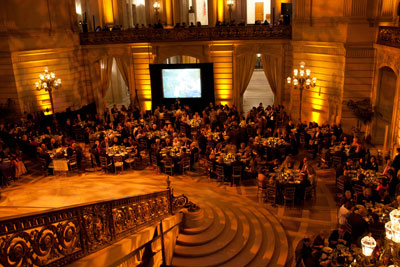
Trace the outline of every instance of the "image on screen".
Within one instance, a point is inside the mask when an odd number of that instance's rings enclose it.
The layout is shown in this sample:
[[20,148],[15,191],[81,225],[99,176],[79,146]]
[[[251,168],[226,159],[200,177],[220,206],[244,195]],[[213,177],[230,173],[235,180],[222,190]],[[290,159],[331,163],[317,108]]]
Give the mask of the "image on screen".
[[196,68],[188,68],[186,69],[162,69],[162,76],[163,90],[164,98],[201,98],[201,86],[200,69]]

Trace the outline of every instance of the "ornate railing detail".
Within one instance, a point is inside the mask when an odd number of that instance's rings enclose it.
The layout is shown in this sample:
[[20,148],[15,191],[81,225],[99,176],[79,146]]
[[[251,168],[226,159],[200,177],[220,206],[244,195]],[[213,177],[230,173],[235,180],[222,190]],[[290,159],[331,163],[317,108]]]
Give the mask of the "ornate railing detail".
[[187,196],[173,197],[171,188],[167,190],[145,195],[123,198],[64,208],[41,213],[32,214],[24,217],[12,218],[0,220],[0,266],[8,267],[21,266],[61,266],[67,264],[114,243],[128,236],[144,227],[160,221],[182,208],[188,203]]
[[120,31],[104,31],[98,32],[80,33],[80,43],[84,45],[110,44],[121,43],[154,42],[196,41],[230,40],[262,39],[291,39],[291,25],[284,25],[271,27],[267,25],[255,25],[253,26],[238,26],[216,27],[199,27],[172,29],[155,29],[151,28],[135,29]]
[[378,37],[377,42],[379,44],[400,48],[400,27],[399,27],[380,26],[379,29]]

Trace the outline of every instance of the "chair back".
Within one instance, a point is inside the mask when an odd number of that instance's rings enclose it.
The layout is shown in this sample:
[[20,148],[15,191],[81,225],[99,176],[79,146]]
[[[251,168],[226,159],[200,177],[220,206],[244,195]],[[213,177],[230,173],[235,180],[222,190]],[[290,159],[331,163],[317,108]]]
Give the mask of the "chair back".
[[345,184],[344,186],[344,181],[343,179],[339,179],[338,178],[337,183],[336,187],[337,185],[337,190],[343,193],[344,192]]
[[123,160],[122,156],[115,156],[113,157],[114,163],[117,162],[123,162]]
[[285,198],[290,199],[294,199],[295,195],[295,192],[296,188],[292,186],[286,186],[283,193]]
[[242,174],[242,166],[233,166],[232,176],[236,177],[240,177]]
[[107,165],[107,158],[103,156],[100,156],[99,158],[100,162],[100,166],[103,167],[107,167],[108,163]]
[[153,154],[151,156],[151,161],[153,166],[157,165],[157,156]]
[[166,157],[164,160],[164,165],[168,167],[174,166],[173,165],[173,161],[171,157]]
[[218,176],[221,176],[219,175],[223,176],[224,174],[224,167],[220,165],[216,165],[216,171],[215,171]]

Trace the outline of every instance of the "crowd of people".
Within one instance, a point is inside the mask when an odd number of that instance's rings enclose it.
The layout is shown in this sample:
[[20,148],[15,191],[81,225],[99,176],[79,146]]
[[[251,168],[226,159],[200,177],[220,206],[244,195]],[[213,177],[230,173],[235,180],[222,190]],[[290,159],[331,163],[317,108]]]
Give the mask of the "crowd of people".
[[[189,157],[191,169],[199,157],[212,164],[207,169],[209,177],[213,179],[217,165],[224,166],[227,178],[231,175],[228,170],[233,166],[240,166],[244,171],[243,178],[256,178],[264,187],[281,184],[284,170],[297,170],[300,175],[297,189],[300,195],[295,199],[298,203],[304,196],[304,190],[315,183],[316,172],[310,162],[318,156],[318,166],[323,163],[335,168],[337,182],[339,189],[338,208],[338,229],[334,230],[328,240],[329,246],[333,248],[339,243],[349,246],[353,244],[359,245],[360,238],[373,228],[375,233],[385,230],[379,216],[370,210],[372,206],[381,205],[387,207],[398,208],[400,199],[397,174],[400,168],[400,151],[393,161],[388,160],[385,166],[380,166],[376,156],[372,155],[358,138],[345,135],[340,124],[293,123],[287,115],[284,106],[280,105],[254,107],[243,116],[235,106],[209,104],[203,111],[195,111],[177,101],[174,105],[157,107],[152,111],[144,112],[134,107],[113,107],[105,110],[104,114],[79,114],[59,120],[54,118],[47,123],[28,114],[18,122],[0,123],[0,168],[2,187],[26,173],[24,159],[37,160],[41,161],[47,171],[53,159],[76,157],[78,168],[82,171],[91,167],[103,167],[99,157],[107,158],[107,166],[114,165],[113,160],[109,153],[111,147],[122,147],[130,150],[134,160],[140,161],[147,157],[152,165],[157,165],[162,172],[167,158],[177,159],[173,174],[179,172],[181,159]],[[321,266],[321,248],[315,241],[305,237],[296,249],[296,259],[308,266]],[[300,150],[308,155],[298,163],[295,159]],[[340,266],[342,259],[338,257],[336,266]]]

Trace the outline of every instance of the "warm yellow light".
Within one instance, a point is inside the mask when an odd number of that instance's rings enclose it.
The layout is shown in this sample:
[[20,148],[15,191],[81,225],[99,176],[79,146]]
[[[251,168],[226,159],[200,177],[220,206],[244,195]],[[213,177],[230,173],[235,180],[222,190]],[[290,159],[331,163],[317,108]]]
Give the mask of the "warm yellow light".
[[156,1],[153,5],[154,9],[158,9],[157,10],[160,8],[160,4],[157,2]]
[[312,119],[311,121],[315,122],[320,123],[319,118],[320,120],[320,113],[318,112],[312,112]]
[[82,13],[81,2],[77,0],[75,2],[76,12],[77,14],[82,15]]
[[152,109],[151,101],[144,101],[145,110],[151,110],[151,107]]
[[105,24],[111,25],[114,24],[113,13],[113,7],[112,0],[103,0],[103,6],[104,20]]
[[224,1],[222,0],[217,0],[217,5],[218,15],[218,19],[220,22],[224,21]]

